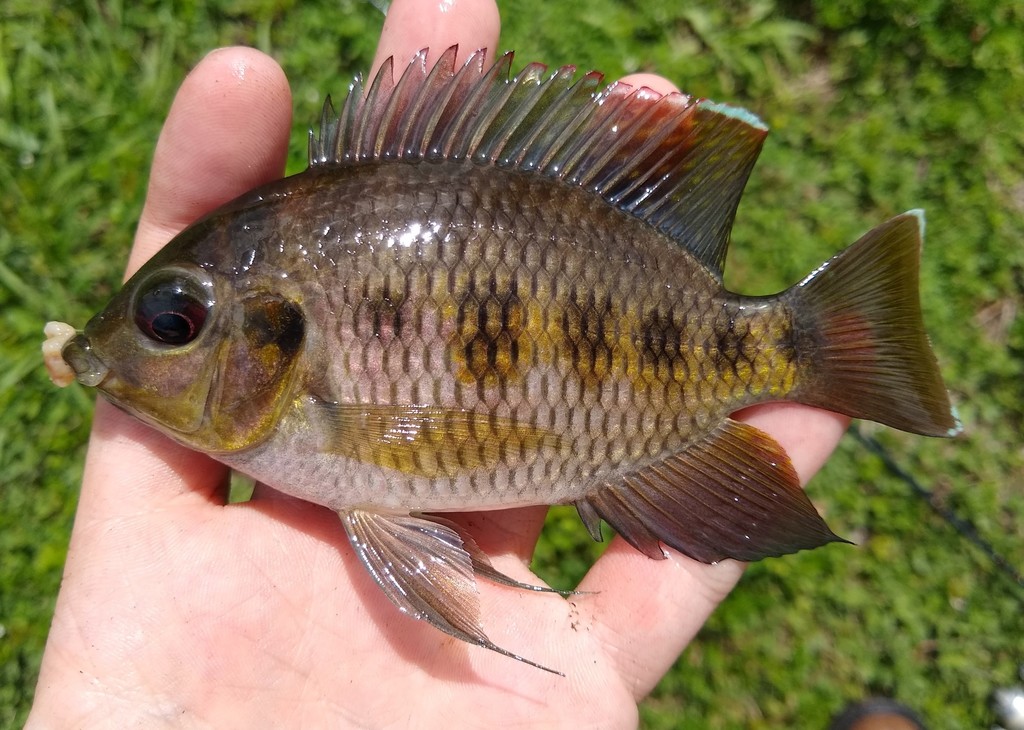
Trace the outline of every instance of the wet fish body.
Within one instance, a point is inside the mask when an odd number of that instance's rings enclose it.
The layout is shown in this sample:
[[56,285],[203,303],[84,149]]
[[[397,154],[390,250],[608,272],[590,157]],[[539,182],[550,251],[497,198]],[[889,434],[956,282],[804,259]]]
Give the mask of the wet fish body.
[[[244,243],[228,260],[230,277],[242,261],[254,283],[286,271],[299,281],[295,298],[307,304],[304,389],[294,430],[280,427],[271,439],[228,459],[246,471],[288,473],[288,490],[338,510],[369,503],[385,508],[458,509],[574,501],[586,495],[593,482],[684,449],[689,441],[736,408],[791,388],[796,367],[784,314],[772,302],[730,296],[689,254],[634,218],[607,207],[595,209],[588,195],[550,182],[462,162],[407,168],[391,165],[361,168],[356,175],[309,180],[281,201],[279,210],[253,209],[252,215],[290,227],[299,219],[304,232],[294,238],[263,223],[262,232],[275,241],[302,240],[255,254],[244,246],[248,215],[233,216],[216,248]],[[461,448],[430,449],[419,430],[385,433],[381,441],[341,445],[369,424],[339,424],[338,408],[375,404],[394,430],[418,420],[421,410],[403,413],[393,405],[423,405],[451,414],[483,413],[500,423]],[[489,447],[491,456],[469,452]]]
[[[188,228],[150,261],[62,352],[78,379],[172,436],[280,490],[338,510],[355,550],[393,602],[454,636],[505,653],[486,638],[476,617],[473,573],[508,582],[451,522],[421,513],[572,502],[595,538],[603,518],[644,554],[660,559],[664,543],[700,560],[757,559],[836,540],[804,495],[787,456],[769,436],[728,416],[739,407],[790,399],[930,435],[954,435],[959,429],[922,327],[916,282],[923,217],[914,211],[881,225],[791,289],[773,297],[747,297],[725,291],[720,278],[736,205],[767,130],[744,111],[674,94],[659,101],[622,85],[596,91],[599,76],[562,69],[546,78],[537,64],[508,80],[509,55],[487,70],[479,53],[458,70],[452,48],[429,70],[421,53],[395,85],[388,63],[365,93],[357,85],[339,116],[327,105],[319,136],[310,138],[310,170],[246,194]],[[442,580],[426,581],[415,569],[381,571],[383,564],[407,565],[426,554]],[[461,610],[436,611],[447,601]]]

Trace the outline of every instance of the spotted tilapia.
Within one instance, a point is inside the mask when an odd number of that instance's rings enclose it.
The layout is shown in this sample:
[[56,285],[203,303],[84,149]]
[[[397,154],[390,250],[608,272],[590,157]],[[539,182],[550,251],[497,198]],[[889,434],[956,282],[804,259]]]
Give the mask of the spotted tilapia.
[[700,561],[753,560],[817,546],[836,539],[805,497],[786,453],[766,434],[729,417],[737,408],[788,399],[926,435],[949,436],[960,430],[923,329],[917,287],[923,216],[915,210],[882,224],[791,288],[773,297],[747,297],[724,290],[721,276],[734,213],[767,131],[762,121],[746,111],[674,93],[663,97],[563,67],[550,75],[537,63],[510,79],[511,53],[486,68],[482,51],[457,68],[452,47],[429,69],[422,51],[396,82],[387,62],[366,90],[356,81],[339,115],[326,103],[318,136],[311,133],[307,171],[249,192],[191,225],[148,262],[79,335],[55,334],[48,344],[50,362],[163,432],[276,489],[337,510],[355,551],[394,604],[453,636],[515,657],[489,640],[480,625],[474,574],[521,586],[496,571],[476,545],[436,512],[572,503],[595,539],[603,519],[640,551],[657,560],[666,544]]

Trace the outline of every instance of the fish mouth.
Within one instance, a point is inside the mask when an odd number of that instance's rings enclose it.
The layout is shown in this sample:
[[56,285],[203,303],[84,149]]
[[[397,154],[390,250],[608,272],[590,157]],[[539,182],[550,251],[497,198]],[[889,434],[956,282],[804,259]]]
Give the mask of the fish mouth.
[[64,360],[74,371],[76,380],[83,385],[93,387],[100,385],[110,373],[110,369],[103,363],[92,349],[89,339],[83,334],[77,334],[64,345],[61,351],[61,355]]

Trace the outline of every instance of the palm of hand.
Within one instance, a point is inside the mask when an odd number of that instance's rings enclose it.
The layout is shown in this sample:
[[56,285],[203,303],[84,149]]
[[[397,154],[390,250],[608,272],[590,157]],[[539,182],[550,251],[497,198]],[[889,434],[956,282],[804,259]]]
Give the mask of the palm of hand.
[[[187,724],[257,726],[267,717],[295,719],[297,726],[324,727],[354,713],[381,726],[417,718],[468,718],[480,725],[534,718],[542,706],[546,723],[577,722],[588,717],[612,727],[635,723],[636,699],[661,672],[657,665],[628,667],[605,631],[593,616],[612,595],[591,594],[566,598],[481,583],[483,615],[494,640],[563,670],[565,679],[462,643],[400,613],[387,601],[350,550],[336,515],[327,509],[268,492],[243,505],[224,505],[223,469],[165,440],[103,403],[89,463],[89,475],[100,480],[106,456],[133,448],[142,474],[188,486],[159,506],[143,503],[145,482],[123,494],[118,514],[77,526],[55,631],[74,634],[46,669],[53,677],[78,672],[80,681],[93,685],[101,678],[118,677],[115,686],[104,685],[104,702],[74,720],[87,724],[114,710],[121,719],[139,714]],[[468,521],[487,549],[531,541],[544,510],[519,510],[497,515],[474,515]],[[522,562],[507,556],[496,564],[519,579],[536,581]],[[632,560],[631,548],[620,546],[622,557]]]

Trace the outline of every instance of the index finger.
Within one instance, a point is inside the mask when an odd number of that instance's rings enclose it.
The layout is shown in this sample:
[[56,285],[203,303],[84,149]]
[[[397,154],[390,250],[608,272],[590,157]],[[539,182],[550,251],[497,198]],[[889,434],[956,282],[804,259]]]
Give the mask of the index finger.
[[287,81],[279,65],[270,57],[252,48],[232,47],[213,50],[191,71],[178,91],[156,145],[145,206],[142,213],[129,265],[130,274],[179,231],[210,210],[252,188],[283,175],[291,122],[291,97]]
[[487,48],[486,64],[493,58],[500,31],[500,20],[497,5],[491,0],[395,0],[388,10],[369,78],[373,78],[380,67],[388,58],[393,58],[395,76],[397,77],[416,53],[425,48],[429,49],[427,64],[428,69],[444,51],[454,45],[460,46],[456,63],[463,61],[479,48]]

